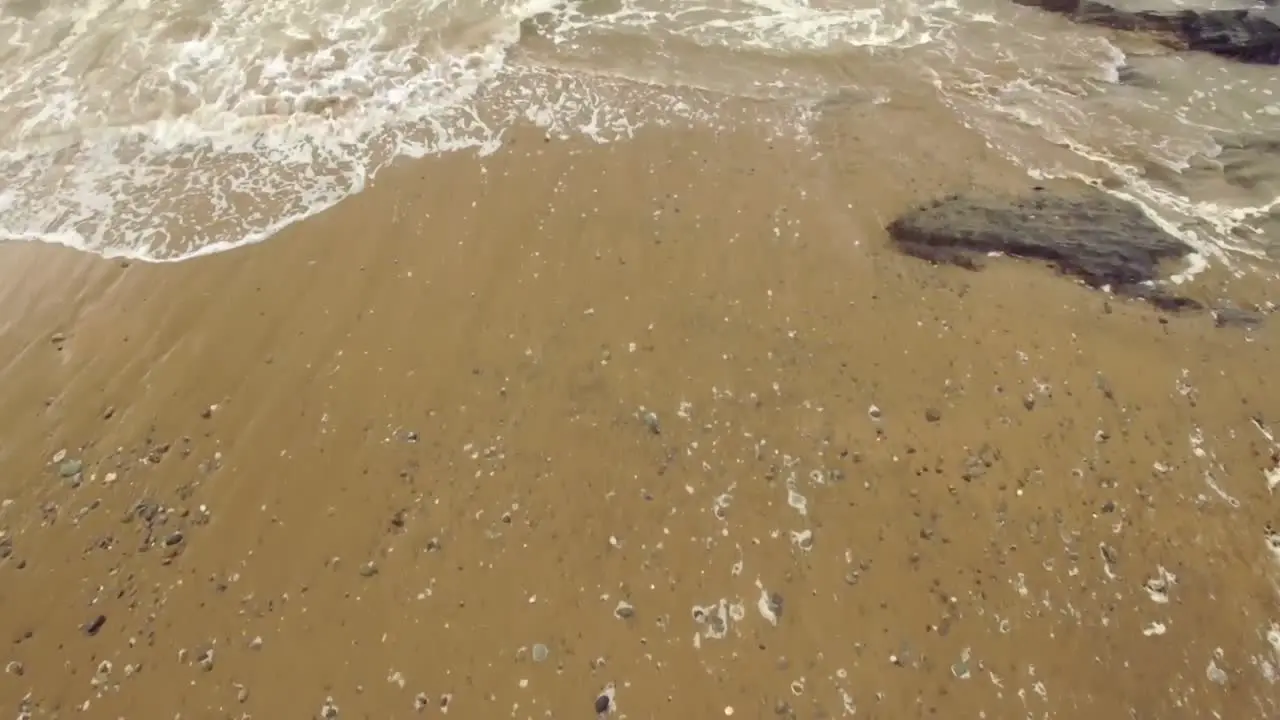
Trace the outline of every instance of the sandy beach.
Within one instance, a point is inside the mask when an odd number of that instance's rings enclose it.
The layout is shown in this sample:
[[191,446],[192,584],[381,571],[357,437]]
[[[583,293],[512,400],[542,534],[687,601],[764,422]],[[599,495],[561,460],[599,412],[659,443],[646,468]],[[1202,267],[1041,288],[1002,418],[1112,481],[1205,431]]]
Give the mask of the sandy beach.
[[[1278,326],[1217,327],[1206,313],[1171,314],[1083,287],[1036,265],[996,259],[980,272],[933,266],[893,251],[882,228],[893,215],[945,192],[1024,187],[1024,175],[927,105],[833,106],[805,148],[761,134],[669,127],[609,145],[516,132],[495,155],[457,154],[398,164],[364,192],[260,245],[172,265],[103,260],[46,246],[5,245],[0,400],[0,709],[22,718],[210,718],[594,718],[606,689],[616,718],[1274,718],[1280,639],[1276,556],[1267,536],[1280,517],[1266,474],[1276,466],[1280,389],[1272,382]],[[1206,300],[1261,304],[1277,297],[1268,279],[1202,275],[1187,292]]]

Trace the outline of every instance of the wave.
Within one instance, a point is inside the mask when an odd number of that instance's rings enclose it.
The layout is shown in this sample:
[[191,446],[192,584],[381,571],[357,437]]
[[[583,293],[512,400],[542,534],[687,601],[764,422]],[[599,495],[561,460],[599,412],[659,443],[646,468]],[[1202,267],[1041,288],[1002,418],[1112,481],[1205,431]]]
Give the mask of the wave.
[[672,122],[722,123],[725,99],[754,97],[794,108],[793,122],[819,97],[868,81],[854,65],[889,52],[898,75],[871,94],[890,95],[892,82],[931,83],[945,104],[1030,174],[1100,179],[1213,257],[1256,252],[1259,227],[1279,202],[1268,187],[1233,199],[1199,198],[1169,179],[1220,148],[1215,139],[1228,129],[1257,127],[1264,108],[1272,77],[1222,76],[1218,66],[1156,68],[1151,77],[1184,79],[1142,88],[1122,78],[1135,61],[1102,30],[1073,27],[994,0],[900,0],[858,5],[866,0],[533,0],[503,4],[496,0],[321,0],[143,4],[83,0],[0,16],[0,138],[0,239],[57,243],[100,255],[158,262],[183,260],[255,243],[364,189],[379,170],[398,158],[462,151],[495,152],[509,128],[521,122],[602,142],[629,138],[644,124]]

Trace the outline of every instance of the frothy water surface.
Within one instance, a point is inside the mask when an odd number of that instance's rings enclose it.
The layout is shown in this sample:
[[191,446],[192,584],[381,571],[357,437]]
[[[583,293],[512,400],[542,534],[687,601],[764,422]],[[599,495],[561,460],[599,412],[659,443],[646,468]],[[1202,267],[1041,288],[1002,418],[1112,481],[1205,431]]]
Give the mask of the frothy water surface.
[[499,147],[504,129],[528,121],[557,134],[582,134],[602,142],[628,137],[643,125],[680,121],[723,123],[719,105],[732,98],[763,98],[781,108],[778,131],[804,137],[807,113],[827,95],[856,89],[883,102],[904,82],[931,88],[962,120],[1034,175],[1094,177],[1157,214],[1207,253],[1260,252],[1280,188],[1263,168],[1243,182],[1221,178],[1221,146],[1280,131],[1280,79],[1271,68],[1243,67],[1205,56],[1178,55],[999,0],[292,0],[4,0],[0,26],[0,238],[60,243],[110,256],[172,261],[249,244],[359,191],[379,168],[398,157]]

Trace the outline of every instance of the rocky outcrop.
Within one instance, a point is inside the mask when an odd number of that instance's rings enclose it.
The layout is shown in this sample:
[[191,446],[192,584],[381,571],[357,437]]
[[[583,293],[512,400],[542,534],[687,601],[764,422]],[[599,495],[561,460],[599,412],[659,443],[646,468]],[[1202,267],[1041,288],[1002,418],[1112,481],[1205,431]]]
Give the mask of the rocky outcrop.
[[997,252],[1016,257],[1042,260],[1094,287],[1109,286],[1113,291],[1146,299],[1165,309],[1181,309],[1198,306],[1193,300],[1166,295],[1147,284],[1158,277],[1160,263],[1191,253],[1189,245],[1163,230],[1137,208],[1100,191],[1091,190],[1081,195],[1066,197],[1041,191],[1018,197],[952,196],[908,212],[889,224],[889,233],[900,251],[923,259],[977,269],[981,255]]
[[1280,63],[1280,8],[1265,6],[1230,8],[1202,8],[1134,9],[1121,0],[1013,0],[1019,4],[1037,7],[1068,16],[1080,22],[1126,30],[1153,33],[1172,47],[1211,53],[1243,62],[1274,65]]

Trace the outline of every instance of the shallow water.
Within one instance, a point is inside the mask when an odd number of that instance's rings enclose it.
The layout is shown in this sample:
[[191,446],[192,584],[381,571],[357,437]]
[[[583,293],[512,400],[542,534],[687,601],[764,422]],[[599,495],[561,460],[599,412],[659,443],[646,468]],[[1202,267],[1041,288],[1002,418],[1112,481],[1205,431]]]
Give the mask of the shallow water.
[[1225,258],[1264,251],[1266,221],[1280,191],[1267,159],[1252,153],[1246,180],[1224,174],[1213,159],[1228,141],[1280,132],[1280,76],[1271,68],[1239,66],[1208,56],[1173,54],[1143,40],[1073,23],[1001,0],[655,0],[457,0],[252,0],[194,1],[7,0],[0,22],[0,237],[62,243],[106,255],[170,261],[253,243],[360,190],[379,168],[398,157],[499,147],[505,128],[530,121],[557,135],[585,135],[602,142],[624,139],[648,123],[733,123],[720,108],[737,98],[766,99],[775,110],[762,116],[778,133],[804,140],[815,109],[837,92],[888,103],[905,90],[933,92],[960,119],[1034,176],[1089,176],[1150,209],[1207,254]]

